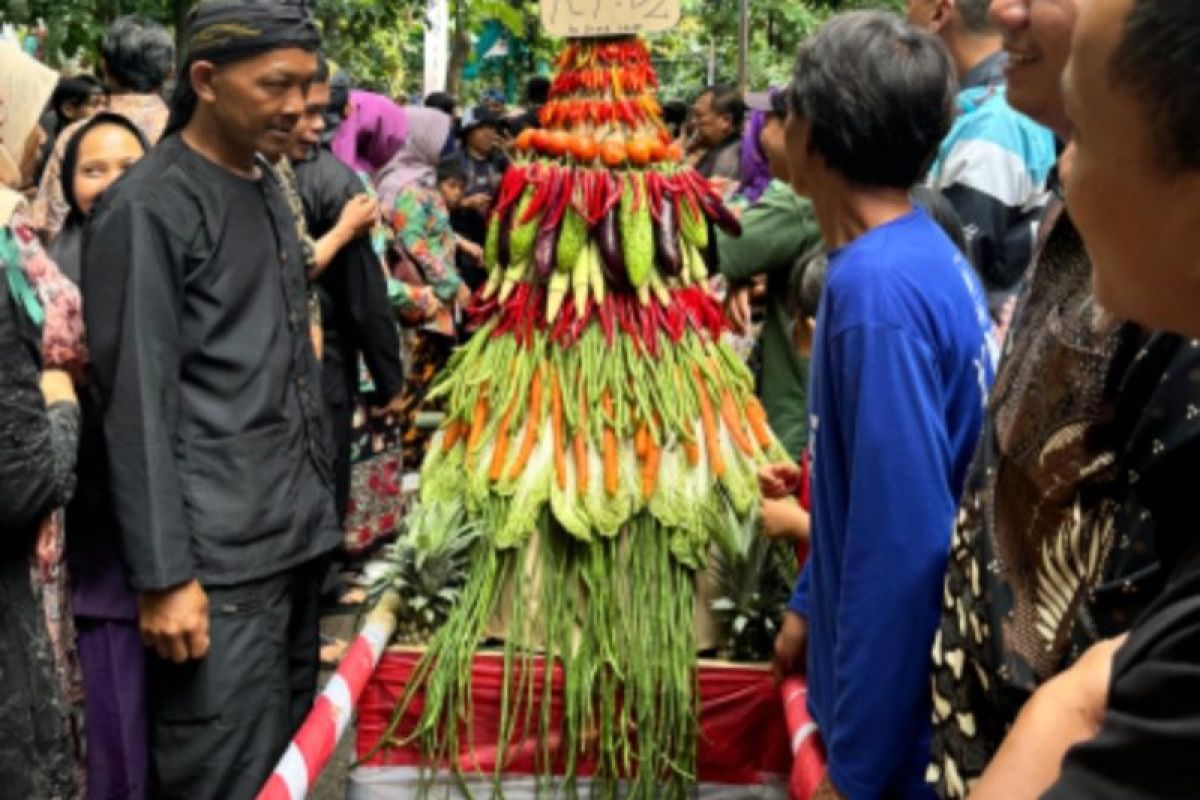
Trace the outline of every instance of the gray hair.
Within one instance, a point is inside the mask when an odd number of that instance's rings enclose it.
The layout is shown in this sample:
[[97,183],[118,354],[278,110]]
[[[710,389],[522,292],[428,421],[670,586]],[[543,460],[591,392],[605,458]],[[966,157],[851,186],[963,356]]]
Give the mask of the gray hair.
[[954,101],[957,88],[950,56],[939,39],[904,22],[894,14],[875,11],[858,11],[836,15],[798,49],[790,93],[791,111],[811,125],[809,148],[849,181],[860,186],[908,189],[925,173],[954,118]]
[[160,91],[171,72],[175,57],[175,46],[171,35],[159,24],[139,16],[120,17],[107,29],[101,44],[101,55],[108,80],[120,88],[139,93],[148,93]]
[[1136,0],[1126,21],[1122,37],[1108,67],[1109,79],[1133,93],[1147,112],[1155,142],[1155,160],[1167,172],[1200,169],[1200,4],[1194,0]]

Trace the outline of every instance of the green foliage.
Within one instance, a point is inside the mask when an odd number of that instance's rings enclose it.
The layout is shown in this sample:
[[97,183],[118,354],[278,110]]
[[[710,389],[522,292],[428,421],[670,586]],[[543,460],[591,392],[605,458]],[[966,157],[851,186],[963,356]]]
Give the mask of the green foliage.
[[[315,0],[316,13],[325,36],[325,49],[330,58],[351,72],[359,83],[394,95],[421,91],[425,0]],[[487,86],[506,83],[518,87],[527,75],[547,71],[562,43],[541,31],[537,0],[451,0],[452,90],[470,102]],[[708,81],[709,63],[717,82],[734,82],[737,76],[738,6],[737,0],[683,0],[684,15],[677,29],[650,38],[665,98],[689,98]],[[40,20],[46,22],[46,59],[55,66],[74,58],[91,65],[105,27],[120,14],[141,14],[176,30],[193,0],[9,0],[0,7],[0,21],[32,26]],[[902,0],[751,0],[749,72],[754,89],[786,83],[796,45],[835,11],[864,6],[904,10]],[[485,64],[474,80],[462,84],[458,71],[471,60],[471,37],[478,34],[488,20],[497,20],[523,44],[520,55],[505,64]]]

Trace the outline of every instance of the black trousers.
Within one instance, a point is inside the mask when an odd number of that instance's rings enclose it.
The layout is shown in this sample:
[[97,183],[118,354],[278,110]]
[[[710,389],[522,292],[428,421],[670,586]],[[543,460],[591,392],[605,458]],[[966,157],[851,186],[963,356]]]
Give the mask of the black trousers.
[[335,487],[335,506],[339,523],[344,523],[349,507],[351,479],[351,441],[353,424],[354,402],[349,400],[332,403],[327,400],[326,407],[330,422],[333,445],[333,464]]
[[152,657],[149,672],[150,743],[154,798],[189,800],[252,800],[265,782],[314,701],[319,665],[319,586],[325,563],[323,559],[276,576],[244,585],[209,588],[211,648],[205,660],[178,665]]

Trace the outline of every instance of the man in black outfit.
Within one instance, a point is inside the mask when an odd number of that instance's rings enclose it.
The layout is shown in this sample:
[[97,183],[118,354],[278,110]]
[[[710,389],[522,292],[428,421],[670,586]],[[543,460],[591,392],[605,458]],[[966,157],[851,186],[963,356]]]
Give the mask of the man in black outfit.
[[[349,501],[351,428],[358,377],[358,355],[362,353],[375,386],[374,405],[397,408],[403,381],[397,324],[388,300],[386,280],[380,258],[374,253],[369,236],[359,236],[340,250],[315,282],[321,310],[324,335],[322,386],[332,428],[338,518],[344,521]],[[357,175],[321,144],[331,90],[328,64],[319,58],[317,76],[309,90],[306,109],[290,152],[310,234],[317,240],[335,227],[347,202],[365,191]]]
[[238,800],[255,796],[313,702],[317,677],[319,565],[340,540],[319,367],[308,334],[304,261],[294,218],[264,156],[277,157],[288,147],[316,69],[317,27],[296,3],[204,1],[190,14],[183,39],[188,50],[165,139],[105,194],[84,239],[83,286],[93,373],[101,398],[113,501],[144,640],[152,652],[148,669],[152,794],[159,798]]

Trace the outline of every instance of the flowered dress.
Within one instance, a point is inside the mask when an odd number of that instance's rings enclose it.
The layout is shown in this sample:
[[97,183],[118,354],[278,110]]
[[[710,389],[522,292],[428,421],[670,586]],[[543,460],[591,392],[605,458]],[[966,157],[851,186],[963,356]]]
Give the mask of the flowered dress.
[[402,431],[405,462],[415,466],[421,464],[433,428],[419,423],[422,413],[436,413],[438,409],[426,399],[430,386],[447,362],[456,342],[457,312],[455,298],[462,283],[455,267],[456,240],[445,204],[435,188],[412,186],[398,193],[390,214],[394,257],[392,293],[394,304],[402,316],[417,316],[426,320],[419,329],[409,332],[409,369],[404,392]]

